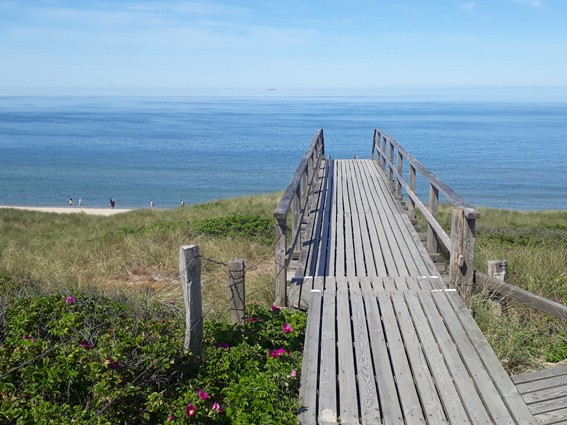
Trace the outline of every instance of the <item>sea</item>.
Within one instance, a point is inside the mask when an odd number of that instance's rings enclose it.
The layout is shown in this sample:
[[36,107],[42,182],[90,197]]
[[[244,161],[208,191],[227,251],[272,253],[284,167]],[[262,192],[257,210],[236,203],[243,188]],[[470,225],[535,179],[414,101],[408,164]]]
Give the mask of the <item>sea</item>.
[[[0,205],[31,206],[67,206],[69,198],[80,199],[84,207],[107,207],[110,198],[115,199],[117,208],[144,208],[152,201],[157,208],[177,207],[183,201],[187,204],[203,203],[222,198],[279,191],[286,187],[317,130],[324,129],[326,155],[337,159],[370,158],[374,128],[380,128],[396,140],[417,159],[474,206],[521,210],[567,209],[567,102],[539,101],[474,101],[411,97],[324,96],[186,97],[166,96],[0,96]],[[419,183],[420,192],[426,196],[425,181]]]

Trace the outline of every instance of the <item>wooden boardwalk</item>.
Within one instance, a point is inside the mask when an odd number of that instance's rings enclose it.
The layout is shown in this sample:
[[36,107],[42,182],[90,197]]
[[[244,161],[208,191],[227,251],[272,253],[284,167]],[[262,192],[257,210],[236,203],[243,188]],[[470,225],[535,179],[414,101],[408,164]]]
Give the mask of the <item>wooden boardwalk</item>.
[[513,380],[528,406],[540,424],[567,424],[567,366],[555,367],[541,371],[528,373],[512,377]]
[[308,305],[308,320],[301,385],[302,407],[299,420],[304,424],[444,424],[536,424],[535,419],[512,381],[493,352],[456,291],[447,287],[421,243],[408,218],[393,195],[382,171],[371,160],[336,160],[323,163],[311,210],[306,223],[298,269],[300,273],[289,288],[290,304]]

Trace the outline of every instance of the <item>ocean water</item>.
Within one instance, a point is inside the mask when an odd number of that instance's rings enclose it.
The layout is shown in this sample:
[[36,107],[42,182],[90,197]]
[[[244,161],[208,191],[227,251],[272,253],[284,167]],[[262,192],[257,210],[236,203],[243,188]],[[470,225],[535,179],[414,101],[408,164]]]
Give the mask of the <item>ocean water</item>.
[[157,207],[175,207],[183,200],[188,204],[241,195],[276,191],[285,188],[317,129],[324,128],[326,153],[334,158],[370,157],[373,129],[380,127],[473,205],[522,210],[567,209],[567,103],[536,102],[473,102],[403,98],[347,97],[76,97],[0,97],[0,205],[45,206],[66,206],[69,198],[82,198],[84,207],[106,207],[111,196],[121,208],[146,207],[152,199]]

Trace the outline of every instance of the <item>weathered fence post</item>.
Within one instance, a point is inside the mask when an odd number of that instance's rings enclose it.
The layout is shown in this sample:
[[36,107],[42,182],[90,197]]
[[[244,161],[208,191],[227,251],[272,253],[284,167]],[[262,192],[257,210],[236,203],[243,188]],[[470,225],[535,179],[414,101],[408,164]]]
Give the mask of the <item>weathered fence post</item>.
[[506,281],[507,275],[507,260],[487,260],[487,275],[503,282]]
[[279,306],[287,306],[287,269],[286,264],[287,242],[287,223],[285,217],[282,219],[276,219],[275,230],[275,262],[276,286],[275,303]]
[[[429,202],[429,210],[432,216],[436,219],[438,214],[438,207],[439,191],[437,187],[430,183]],[[437,241],[435,233],[433,228],[429,223],[427,233],[427,249],[429,253],[437,253]]]
[[452,215],[451,238],[450,269],[450,281],[458,290],[462,298],[466,301],[472,294],[474,273],[473,268],[475,233],[475,222],[480,215],[474,208],[453,208]]
[[245,263],[243,259],[231,259],[228,264],[228,270],[229,278],[228,283],[230,291],[230,312],[231,322],[234,324],[244,324],[245,312]]
[[186,315],[186,327],[184,344],[184,348],[189,350],[194,354],[200,357],[202,353],[202,338],[203,334],[202,309],[201,282],[201,259],[198,246],[194,245],[185,245],[180,247],[179,258],[179,269],[182,282]]

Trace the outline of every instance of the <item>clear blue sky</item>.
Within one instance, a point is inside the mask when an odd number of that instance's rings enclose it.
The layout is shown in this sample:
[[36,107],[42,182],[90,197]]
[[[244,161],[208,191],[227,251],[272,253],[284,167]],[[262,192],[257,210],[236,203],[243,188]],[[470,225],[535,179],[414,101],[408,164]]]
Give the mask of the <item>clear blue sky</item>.
[[254,92],[275,88],[281,93],[364,93],[383,90],[411,90],[419,88],[567,87],[567,0],[561,0],[280,0],[137,1],[117,0],[0,0],[0,94],[80,93],[114,92],[199,94],[209,92],[222,94]]

